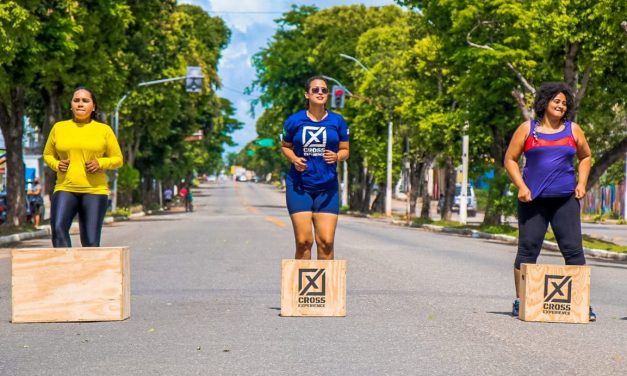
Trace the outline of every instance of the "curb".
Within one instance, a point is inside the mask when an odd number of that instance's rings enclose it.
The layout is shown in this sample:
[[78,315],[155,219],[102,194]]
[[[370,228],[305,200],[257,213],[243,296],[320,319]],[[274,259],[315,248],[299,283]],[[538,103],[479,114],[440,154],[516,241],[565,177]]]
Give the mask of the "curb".
[[34,231],[19,233],[14,234],[5,236],[0,236],[0,246],[4,246],[9,244],[31,239],[48,236],[51,234],[50,228],[47,227],[42,229]]
[[[49,236],[51,235],[50,225],[47,225],[42,228],[38,230],[32,231],[13,234],[12,235],[0,236],[0,247],[26,240]],[[141,217],[147,215],[143,212],[132,214],[129,218],[123,217],[104,217],[104,224],[110,224],[116,222],[124,221],[132,218]],[[70,231],[78,231],[78,223],[74,222],[70,228]]]
[[[508,244],[517,245],[519,240],[516,237],[507,235],[486,233],[477,230],[452,228],[434,225],[425,224],[411,227],[423,228],[433,232],[447,233],[476,238],[498,240]],[[584,246],[584,254],[596,258],[615,261],[627,261],[627,253],[620,253],[597,249],[585,248]],[[544,240],[542,248],[554,252],[560,252],[557,243]],[[400,223],[396,221],[392,221],[393,224],[399,225]],[[401,223],[406,226],[405,222]]]

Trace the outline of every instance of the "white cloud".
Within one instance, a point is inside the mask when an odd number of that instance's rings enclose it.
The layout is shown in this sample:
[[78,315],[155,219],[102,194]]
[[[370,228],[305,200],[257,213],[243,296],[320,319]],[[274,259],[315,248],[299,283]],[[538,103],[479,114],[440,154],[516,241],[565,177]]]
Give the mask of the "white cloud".
[[[262,12],[268,12],[283,11],[284,7],[279,2],[252,0],[208,0],[209,6],[209,10],[216,12],[224,19],[229,27],[240,32],[244,33],[248,32],[253,25],[258,24],[273,25],[274,21],[280,14],[266,14]],[[227,12],[252,12],[250,13],[229,13]],[[221,15],[220,12],[226,12]]]
[[220,66],[226,66],[234,62],[239,61],[245,61],[250,60],[250,54],[246,43],[242,41],[235,43],[231,43],[224,51]]

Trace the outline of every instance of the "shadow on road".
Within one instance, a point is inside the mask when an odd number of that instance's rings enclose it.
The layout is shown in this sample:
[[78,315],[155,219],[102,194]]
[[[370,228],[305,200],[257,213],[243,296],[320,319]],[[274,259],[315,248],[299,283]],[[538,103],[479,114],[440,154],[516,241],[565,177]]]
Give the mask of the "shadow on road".
[[489,311],[485,313],[487,313],[497,315],[512,316],[511,311],[505,312],[499,312]]
[[252,207],[261,208],[268,208],[283,209],[287,207],[284,205],[252,205]]
[[218,186],[201,186],[193,188],[192,189],[193,193],[195,191],[206,190],[225,189],[229,188],[229,186],[224,185],[220,185]]
[[150,218],[150,216],[146,217],[136,218],[129,220],[132,222],[164,222],[175,221],[179,221],[182,219],[180,218]]

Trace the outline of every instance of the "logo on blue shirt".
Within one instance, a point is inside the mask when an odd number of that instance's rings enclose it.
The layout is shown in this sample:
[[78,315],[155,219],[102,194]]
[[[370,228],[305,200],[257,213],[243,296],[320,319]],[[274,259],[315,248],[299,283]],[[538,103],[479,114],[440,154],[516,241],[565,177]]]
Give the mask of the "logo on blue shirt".
[[302,134],[302,140],[304,156],[323,156],[326,148],[327,142],[327,131],[326,127],[308,126],[304,126]]

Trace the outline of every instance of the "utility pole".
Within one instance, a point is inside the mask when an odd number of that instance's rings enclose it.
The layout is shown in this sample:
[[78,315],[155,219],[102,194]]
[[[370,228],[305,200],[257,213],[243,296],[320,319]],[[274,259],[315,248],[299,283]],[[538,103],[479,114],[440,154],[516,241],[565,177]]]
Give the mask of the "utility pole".
[[[627,153],[625,153],[625,171],[624,190],[624,199],[623,203],[624,215],[623,219],[627,220]],[[627,32],[627,28],[626,26],[626,30]]]
[[468,199],[467,195],[468,189],[468,164],[469,142],[469,137],[467,133],[468,132],[469,124],[466,120],[463,129],[464,130],[462,150],[462,182],[461,186],[460,209],[460,222],[465,225],[467,221],[467,209]]
[[347,162],[345,159],[343,162],[343,168],[342,199],[342,205],[344,206],[348,206],[348,173]]
[[385,208],[385,212],[386,216],[391,217],[392,213],[392,150],[393,128],[393,123],[391,119],[388,124],[388,137],[387,152],[386,175],[386,185]]
[[405,148],[406,150],[405,159],[405,163],[404,165],[406,173],[406,206],[407,224],[409,225],[411,222],[411,203],[412,195],[411,172],[411,165],[409,155],[409,137],[406,137],[406,144]]

